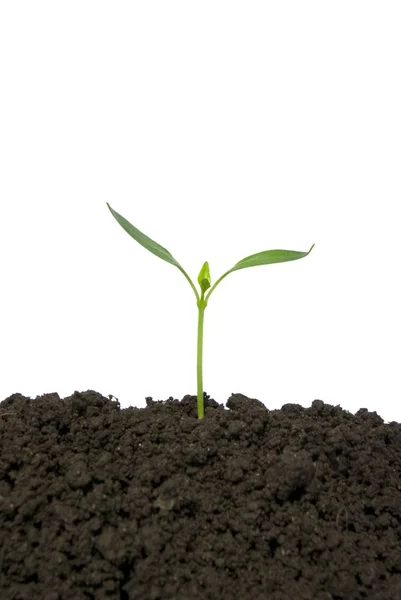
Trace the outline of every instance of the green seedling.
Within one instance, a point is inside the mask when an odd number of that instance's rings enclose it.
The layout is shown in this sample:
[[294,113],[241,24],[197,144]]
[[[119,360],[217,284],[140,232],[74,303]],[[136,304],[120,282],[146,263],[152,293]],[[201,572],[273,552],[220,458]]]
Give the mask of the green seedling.
[[180,264],[175,259],[169,251],[151,239],[135,227],[106,203],[113,216],[124,230],[135,240],[150,252],[178,268],[186,278],[195,294],[198,308],[197,351],[197,407],[199,420],[204,418],[203,377],[203,336],[204,312],[211,294],[219,283],[229,274],[240,269],[268,264],[297,260],[307,256],[311,251],[315,244],[312,245],[308,252],[285,250],[270,250],[257,253],[240,260],[230,270],[225,273],[212,285],[208,261],[204,263],[198,276],[198,281],[200,288],[200,295],[191,279]]

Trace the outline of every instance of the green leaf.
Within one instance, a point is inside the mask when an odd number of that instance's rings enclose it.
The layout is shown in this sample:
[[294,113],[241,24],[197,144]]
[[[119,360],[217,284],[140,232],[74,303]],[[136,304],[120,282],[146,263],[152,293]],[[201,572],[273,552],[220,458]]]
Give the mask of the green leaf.
[[313,248],[315,244],[313,244],[308,252],[285,250],[280,250],[282,249],[264,251],[247,257],[239,261],[228,273],[241,269],[256,266],[296,260],[307,256]]
[[114,210],[111,207],[108,203],[106,203],[113,216],[124,230],[136,241],[150,252],[169,263],[177,267],[181,270],[182,268],[180,264],[176,261],[169,251],[147,236],[134,226],[122,216]]
[[209,291],[205,299],[207,301],[211,294],[217,286],[226,276],[232,272],[245,268],[262,265],[295,260],[305,257],[311,252],[315,244],[313,244],[308,252],[293,251],[287,250],[274,250],[264,251],[244,258],[234,265],[234,267],[225,273],[217,280]]
[[202,267],[198,276],[198,281],[200,286],[203,293],[211,286],[211,280],[209,266],[208,262],[205,262]]
[[181,271],[189,283],[196,297],[197,301],[199,300],[199,295],[193,282],[180,264],[174,258],[169,251],[147,236],[134,226],[121,215],[111,208],[111,206],[106,202],[107,206],[114,217],[123,229],[136,241],[149,251],[158,257],[175,266]]

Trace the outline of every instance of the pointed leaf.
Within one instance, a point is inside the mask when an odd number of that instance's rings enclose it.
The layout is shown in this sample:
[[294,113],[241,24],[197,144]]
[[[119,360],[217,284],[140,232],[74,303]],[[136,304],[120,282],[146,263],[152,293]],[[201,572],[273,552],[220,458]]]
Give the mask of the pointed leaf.
[[174,258],[169,251],[147,236],[135,227],[121,215],[112,209],[110,205],[106,203],[113,216],[124,230],[136,241],[149,251],[160,258],[181,269],[183,269]]
[[228,273],[241,269],[256,266],[296,260],[307,256],[311,251],[315,244],[313,244],[308,252],[285,250],[270,250],[261,252],[247,257],[239,261]]
[[200,286],[203,293],[211,286],[211,282],[210,271],[208,262],[205,262],[202,267],[198,276],[198,281]]

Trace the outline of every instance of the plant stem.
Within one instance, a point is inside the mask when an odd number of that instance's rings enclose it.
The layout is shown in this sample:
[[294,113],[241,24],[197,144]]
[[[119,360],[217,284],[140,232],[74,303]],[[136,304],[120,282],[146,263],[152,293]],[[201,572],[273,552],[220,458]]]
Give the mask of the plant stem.
[[207,304],[203,297],[203,291],[201,298],[198,302],[198,324],[197,347],[197,400],[198,418],[200,419],[204,418],[204,409],[203,386],[203,335],[204,313]]

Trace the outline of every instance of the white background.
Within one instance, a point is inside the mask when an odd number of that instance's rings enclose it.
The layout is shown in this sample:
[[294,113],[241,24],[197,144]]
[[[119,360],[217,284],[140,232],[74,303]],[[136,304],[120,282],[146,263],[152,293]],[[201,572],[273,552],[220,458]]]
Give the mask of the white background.
[[308,407],[315,398],[354,412],[363,407],[377,411],[386,421],[401,420],[400,224],[401,106],[401,23],[399,2],[342,1],[332,2],[180,1],[50,1],[0,3],[0,272],[0,400],[16,392],[32,397],[54,391],[62,397],[89,389],[116,396],[123,406],[145,406],[145,396],[162,399],[196,393],[196,298],[180,270],[148,253],[125,233],[109,213],[106,202],[174,255],[194,281],[205,259],[209,261],[213,281],[245,256],[264,250],[280,248],[306,251],[315,242],[313,252],[302,260],[239,271],[228,276],[212,294],[205,315],[204,350],[204,388],[213,399],[224,404],[233,391],[257,398],[273,409],[291,401]]

